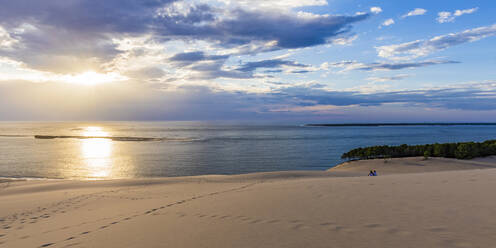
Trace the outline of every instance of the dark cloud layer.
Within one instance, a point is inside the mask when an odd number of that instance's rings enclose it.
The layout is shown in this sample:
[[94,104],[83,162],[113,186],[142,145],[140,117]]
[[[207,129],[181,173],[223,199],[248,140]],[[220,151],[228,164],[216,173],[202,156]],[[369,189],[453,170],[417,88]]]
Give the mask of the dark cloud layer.
[[238,70],[244,72],[249,72],[254,71],[259,68],[278,68],[282,66],[301,67],[307,67],[307,65],[302,64],[292,61],[285,60],[279,59],[272,59],[268,60],[265,60],[253,62],[248,62],[244,64],[236,70]]
[[350,24],[367,19],[370,14],[362,14],[354,16],[321,16],[307,19],[303,17],[292,15],[263,12],[254,13],[242,10],[238,10],[231,14],[237,18],[218,23],[214,26],[216,30],[221,30],[223,34],[227,34],[232,42],[241,42],[248,43],[252,40],[262,40],[269,41],[276,40],[279,47],[284,48],[299,48],[325,44],[328,39],[349,31],[351,27]]
[[2,8],[0,8],[0,24],[8,26],[13,26],[25,23],[34,23],[44,26],[48,26],[65,30],[73,30],[78,32],[99,34],[106,33],[140,33],[144,30],[148,30],[153,20],[153,16],[157,8],[167,5],[176,0],[107,0],[103,1],[99,0],[53,0],[45,1],[17,0],[15,1],[2,1]]
[[198,51],[195,52],[179,53],[169,58],[169,61],[176,63],[176,64],[181,66],[185,66],[197,63],[197,62],[206,61],[215,61],[220,60],[225,61],[228,57],[229,59],[229,55],[206,55],[204,52]]
[[469,84],[457,87],[448,87],[437,89],[415,90],[408,90],[387,92],[367,93],[367,94],[351,91],[328,91],[317,88],[301,87],[289,87],[282,90],[276,94],[280,97],[286,97],[301,100],[302,105],[324,105],[347,106],[353,105],[366,106],[379,106],[390,103],[401,104],[434,108],[465,110],[496,110],[496,101],[494,101],[496,94],[496,84],[492,82],[485,84]]
[[434,65],[451,64],[457,64],[462,62],[457,61],[445,60],[428,60],[424,61],[400,62],[387,63],[389,62],[362,63],[354,61],[345,61],[337,62],[329,64],[331,68],[332,67],[339,68],[343,68],[343,71],[356,70],[370,71],[389,70],[399,70],[413,68],[425,67]]

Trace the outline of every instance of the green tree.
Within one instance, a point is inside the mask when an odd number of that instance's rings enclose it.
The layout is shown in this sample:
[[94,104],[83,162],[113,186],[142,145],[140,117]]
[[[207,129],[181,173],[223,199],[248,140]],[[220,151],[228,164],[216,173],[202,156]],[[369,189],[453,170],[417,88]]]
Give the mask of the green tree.
[[455,157],[458,159],[465,159],[470,158],[470,145],[467,143],[460,143],[457,147],[455,151]]
[[424,151],[424,154],[423,155],[425,160],[426,160],[431,156],[431,152],[428,150]]

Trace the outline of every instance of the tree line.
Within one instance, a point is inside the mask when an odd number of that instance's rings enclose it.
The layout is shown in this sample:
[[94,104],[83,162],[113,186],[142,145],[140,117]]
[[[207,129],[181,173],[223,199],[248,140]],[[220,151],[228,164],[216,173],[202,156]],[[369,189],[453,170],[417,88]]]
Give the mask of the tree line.
[[492,155],[496,155],[496,140],[489,140],[482,142],[467,142],[434,144],[416,145],[408,145],[404,144],[399,146],[374,146],[362,148],[357,148],[345,153],[340,157],[343,159],[354,160],[361,159],[391,158],[412,157],[420,156],[429,157],[442,157],[446,158],[469,159],[477,157],[483,157]]

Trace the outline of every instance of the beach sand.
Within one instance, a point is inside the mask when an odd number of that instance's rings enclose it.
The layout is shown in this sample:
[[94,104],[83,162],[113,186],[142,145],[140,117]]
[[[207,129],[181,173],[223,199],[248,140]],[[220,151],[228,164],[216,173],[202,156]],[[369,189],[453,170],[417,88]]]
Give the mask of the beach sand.
[[[496,247],[496,158],[491,157],[465,161],[436,158],[411,158],[349,162],[324,172],[280,172],[227,176],[205,176],[173,178],[94,181],[47,180],[5,181],[0,183],[0,247],[375,247]],[[366,177],[369,169],[377,169],[379,177]]]

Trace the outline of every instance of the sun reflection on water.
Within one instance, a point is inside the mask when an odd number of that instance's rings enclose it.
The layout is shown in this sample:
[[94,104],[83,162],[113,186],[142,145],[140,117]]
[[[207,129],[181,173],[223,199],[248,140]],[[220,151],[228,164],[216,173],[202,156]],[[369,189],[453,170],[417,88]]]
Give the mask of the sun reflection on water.
[[[112,168],[112,149],[113,147],[112,140],[103,138],[91,138],[87,139],[81,139],[81,155],[84,161],[89,172],[87,176],[90,178],[105,178],[110,176]],[[84,136],[93,137],[103,137],[110,135],[100,127],[86,127],[83,133]]]

